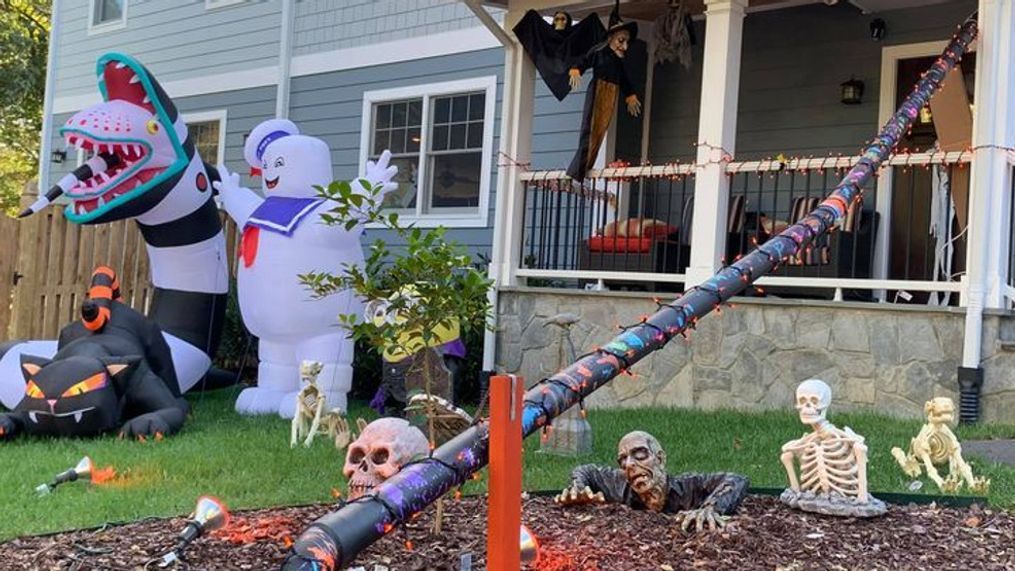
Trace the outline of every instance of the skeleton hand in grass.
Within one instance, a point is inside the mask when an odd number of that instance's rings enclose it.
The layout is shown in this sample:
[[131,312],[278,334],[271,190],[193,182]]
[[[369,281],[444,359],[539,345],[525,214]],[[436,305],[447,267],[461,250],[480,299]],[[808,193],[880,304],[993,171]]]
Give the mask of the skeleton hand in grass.
[[577,505],[600,504],[606,503],[603,492],[593,492],[590,487],[586,486],[580,490],[577,486],[572,485],[562,491],[559,495],[554,497],[554,502],[560,505],[566,506]]
[[690,525],[695,524],[694,532],[710,531],[715,531],[722,530],[725,526],[730,517],[719,514],[710,506],[684,511],[677,514],[676,518],[680,525],[682,531],[689,531]]

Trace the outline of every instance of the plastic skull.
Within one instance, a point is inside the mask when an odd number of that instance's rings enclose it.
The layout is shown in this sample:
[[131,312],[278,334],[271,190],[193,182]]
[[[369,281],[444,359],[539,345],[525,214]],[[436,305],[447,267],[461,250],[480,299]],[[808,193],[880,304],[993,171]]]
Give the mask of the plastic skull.
[[363,427],[359,436],[348,448],[343,473],[348,480],[348,498],[354,499],[368,493],[375,487],[398,472],[406,464],[412,460],[426,455],[428,450],[428,441],[421,431],[403,419],[395,418],[380,418]]
[[665,503],[667,488],[666,455],[657,439],[649,433],[641,431],[634,431],[625,435],[618,444],[618,452],[617,461],[631,488],[643,501],[650,510],[661,511]]
[[831,402],[831,389],[824,381],[813,379],[802,382],[798,387],[796,393],[796,408],[799,412],[801,423],[809,425],[819,424],[825,422],[827,410]]
[[950,398],[944,397],[938,397],[926,402],[924,409],[927,416],[928,423],[938,425],[949,425],[953,423],[954,419],[954,403]]

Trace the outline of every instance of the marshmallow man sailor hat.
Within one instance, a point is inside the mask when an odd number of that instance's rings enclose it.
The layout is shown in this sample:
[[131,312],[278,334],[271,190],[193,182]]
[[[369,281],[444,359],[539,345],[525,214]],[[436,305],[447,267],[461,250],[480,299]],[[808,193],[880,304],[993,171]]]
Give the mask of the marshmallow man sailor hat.
[[270,144],[279,139],[287,136],[300,134],[298,127],[292,122],[286,119],[270,119],[259,124],[250,133],[244,145],[244,157],[248,165],[256,169],[261,169],[263,156]]

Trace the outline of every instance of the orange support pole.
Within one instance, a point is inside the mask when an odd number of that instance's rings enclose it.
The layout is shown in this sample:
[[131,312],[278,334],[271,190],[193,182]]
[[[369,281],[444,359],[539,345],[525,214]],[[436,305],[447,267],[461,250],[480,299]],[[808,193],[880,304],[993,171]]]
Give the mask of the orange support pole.
[[517,571],[521,568],[519,543],[521,520],[522,466],[522,432],[521,415],[524,385],[523,378],[512,375],[490,377],[490,406],[488,529],[487,566],[490,571]]

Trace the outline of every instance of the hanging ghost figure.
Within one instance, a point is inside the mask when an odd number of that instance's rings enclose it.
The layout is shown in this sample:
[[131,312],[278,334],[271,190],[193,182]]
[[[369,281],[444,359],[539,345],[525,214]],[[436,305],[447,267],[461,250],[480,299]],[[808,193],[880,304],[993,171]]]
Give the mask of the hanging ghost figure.
[[[361,304],[350,290],[341,291],[316,300],[298,276],[315,271],[341,272],[344,264],[362,264],[364,259],[360,243],[363,226],[325,225],[320,218],[336,204],[320,197],[314,186],[326,186],[333,181],[330,150],[322,140],[300,134],[296,125],[285,119],[272,119],[255,126],[244,145],[244,156],[249,165],[261,173],[263,197],[239,185],[239,175],[219,166],[221,182],[214,184],[221,194],[224,208],[242,231],[238,269],[238,295],[242,317],[248,329],[259,338],[259,361],[257,386],[245,389],[237,399],[236,410],[242,414],[277,414],[290,420],[295,414],[300,383],[300,362],[313,360],[323,365],[316,382],[330,408],[345,411],[352,378],[353,342],[339,325],[339,314],[362,314]],[[371,185],[382,185],[385,193],[396,186],[391,181],[398,168],[388,166],[390,154],[386,150],[376,163],[368,162],[364,177]]]

